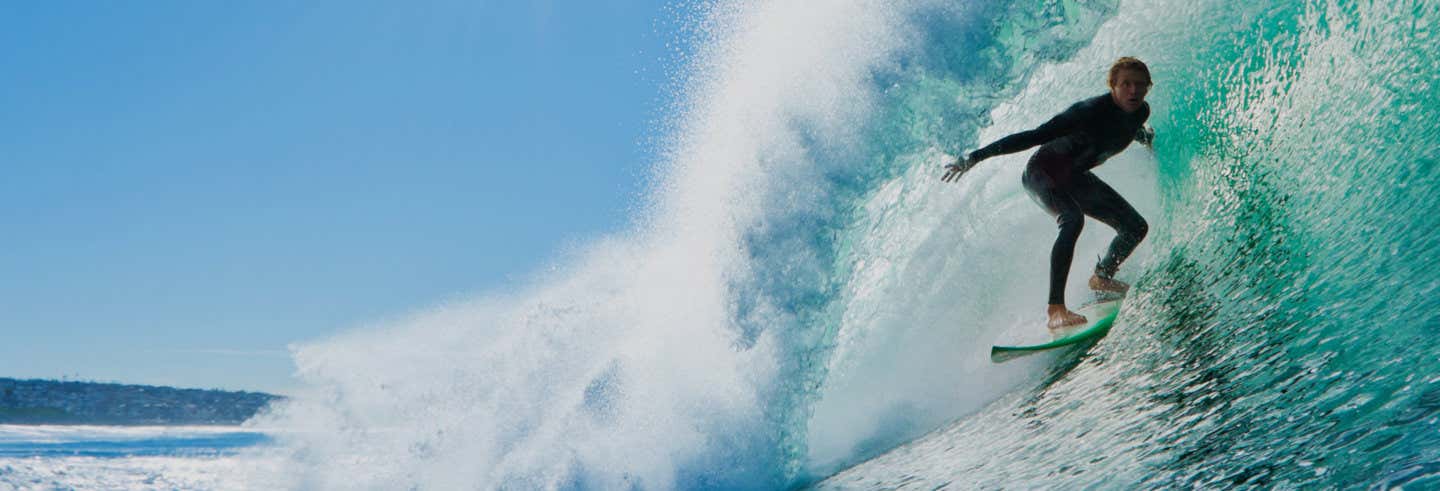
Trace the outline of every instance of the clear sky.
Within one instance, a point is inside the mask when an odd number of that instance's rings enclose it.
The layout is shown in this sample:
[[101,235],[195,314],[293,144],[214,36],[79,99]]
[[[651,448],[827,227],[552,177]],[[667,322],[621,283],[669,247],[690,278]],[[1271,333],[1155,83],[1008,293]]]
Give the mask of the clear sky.
[[295,1],[0,2],[0,367],[0,377],[72,378],[195,387],[282,391],[293,384],[285,346],[518,282],[573,243],[623,228],[657,153],[647,139],[657,135],[678,15],[661,0],[527,0],[411,2]]

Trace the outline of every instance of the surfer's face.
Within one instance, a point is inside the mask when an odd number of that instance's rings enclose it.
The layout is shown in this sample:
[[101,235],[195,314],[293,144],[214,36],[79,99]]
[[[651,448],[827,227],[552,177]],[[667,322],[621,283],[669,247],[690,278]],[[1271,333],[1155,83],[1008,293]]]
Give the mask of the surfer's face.
[[1134,112],[1142,107],[1151,82],[1144,73],[1136,70],[1119,70],[1111,87],[1112,97],[1115,103],[1126,112]]

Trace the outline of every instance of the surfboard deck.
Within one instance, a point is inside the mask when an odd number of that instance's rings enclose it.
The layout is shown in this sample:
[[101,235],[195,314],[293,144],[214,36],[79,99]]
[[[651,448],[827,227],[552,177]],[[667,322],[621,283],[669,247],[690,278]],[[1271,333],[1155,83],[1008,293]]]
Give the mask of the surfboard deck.
[[1100,338],[1107,334],[1119,313],[1121,299],[1114,299],[1080,307],[1077,311],[1088,318],[1091,322],[1082,328],[1075,329],[1049,342],[1031,345],[1009,346],[992,346],[990,355],[992,363],[998,363],[1025,356],[1065,347]]

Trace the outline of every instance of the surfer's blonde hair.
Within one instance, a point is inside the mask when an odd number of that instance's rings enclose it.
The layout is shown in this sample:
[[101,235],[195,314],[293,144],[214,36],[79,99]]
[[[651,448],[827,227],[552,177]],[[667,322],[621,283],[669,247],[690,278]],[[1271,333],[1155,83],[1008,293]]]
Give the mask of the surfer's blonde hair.
[[1127,56],[1120,58],[1113,63],[1109,71],[1107,82],[1109,86],[1113,87],[1121,70],[1134,70],[1144,75],[1147,86],[1153,85],[1150,73],[1146,64],[1137,58]]

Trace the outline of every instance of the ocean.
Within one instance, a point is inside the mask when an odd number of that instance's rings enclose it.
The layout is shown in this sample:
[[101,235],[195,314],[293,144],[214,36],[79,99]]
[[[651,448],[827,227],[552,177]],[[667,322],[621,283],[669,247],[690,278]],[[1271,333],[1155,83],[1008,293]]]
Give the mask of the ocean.
[[0,425],[0,490],[13,490],[227,489],[264,489],[269,484],[285,486],[291,483],[267,477],[281,475],[271,470],[278,465],[274,452],[261,453],[272,441],[264,432],[240,427],[222,426],[98,426],[72,425]]
[[[89,476],[204,476],[168,486],[128,480],[112,488],[459,489],[833,489],[1440,488],[1440,50],[1440,3],[1429,1],[1029,1],[839,0],[831,2],[723,1],[701,3],[689,24],[697,51],[683,63],[675,105],[656,131],[664,151],[631,229],[588,242],[525,285],[297,346],[295,359],[304,389],[251,425],[271,429],[219,453],[91,455],[34,452],[0,462],[0,481],[25,489],[28,478],[89,489]],[[1135,145],[1096,170],[1147,218],[1151,233],[1118,276],[1134,285],[1109,336],[1089,348],[992,364],[987,349],[1042,330],[1049,251],[1056,227],[1019,185],[1027,152],[987,160],[955,184],[940,183],[943,165],[963,152],[1040,123],[1082,98],[1104,93],[1106,68],[1119,56],[1137,56],[1151,67],[1154,150]],[[1085,299],[1084,278],[1114,232],[1090,220],[1078,248],[1067,297]]]

